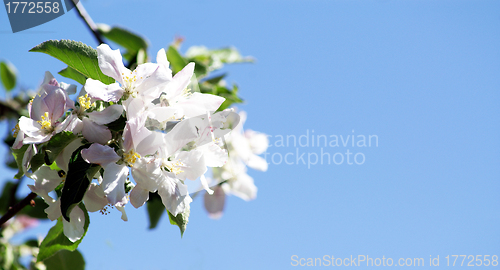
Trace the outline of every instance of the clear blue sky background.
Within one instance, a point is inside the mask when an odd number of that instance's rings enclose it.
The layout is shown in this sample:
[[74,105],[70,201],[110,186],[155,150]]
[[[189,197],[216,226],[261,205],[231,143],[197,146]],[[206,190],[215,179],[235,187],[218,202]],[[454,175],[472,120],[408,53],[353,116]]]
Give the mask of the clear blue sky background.
[[[190,222],[182,240],[177,227],[171,226],[165,216],[157,230],[148,231],[145,210],[127,206],[129,222],[122,222],[117,211],[107,216],[91,213],[91,225],[80,249],[87,261],[88,269],[284,269],[292,267],[292,254],[302,258],[332,256],[341,258],[360,255],[378,258],[421,258],[429,265],[429,256],[440,256],[440,266],[446,265],[446,255],[500,255],[500,105],[500,1],[335,1],[331,0],[177,1],[133,1],[103,0],[82,2],[96,22],[123,26],[148,37],[152,55],[179,35],[186,37],[182,52],[192,45],[205,45],[211,48],[234,45],[245,55],[253,55],[258,62],[228,67],[228,82],[238,82],[246,104],[239,107],[249,113],[246,127],[272,135],[268,158],[270,165],[267,173],[249,171],[259,188],[257,200],[249,202],[230,196],[223,219],[214,222],[206,216],[199,197],[192,204]],[[48,39],[75,39],[96,47],[96,43],[74,12],[27,31],[12,35],[6,13],[0,12],[0,58],[9,60],[18,68],[20,82],[34,89],[41,81],[46,70],[56,74],[65,64],[44,54],[27,52],[30,48]],[[351,146],[325,147],[276,146],[276,135],[291,136],[312,135],[316,135],[378,135],[378,146],[366,147]],[[348,151],[366,156],[363,165],[325,163],[308,166],[297,160],[297,153],[314,156],[323,153],[343,155]],[[31,233],[44,234],[53,223],[48,223]],[[271,158],[274,154],[276,163],[288,153],[289,163],[273,164]],[[15,173],[3,170],[5,180]]]

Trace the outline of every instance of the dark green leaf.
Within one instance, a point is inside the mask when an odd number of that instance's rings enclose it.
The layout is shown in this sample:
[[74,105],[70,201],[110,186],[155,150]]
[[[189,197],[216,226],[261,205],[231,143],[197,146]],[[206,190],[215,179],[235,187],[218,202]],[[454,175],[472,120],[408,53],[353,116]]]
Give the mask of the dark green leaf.
[[190,211],[190,209],[189,204],[188,204],[184,213],[180,213],[176,216],[174,216],[167,210],[169,217],[170,223],[173,225],[177,225],[179,228],[181,233],[181,237],[182,237],[184,232],[186,229],[189,217]]
[[118,119],[106,125],[111,131],[117,131],[115,132],[123,131],[126,124],[126,120],[127,120],[124,116],[120,116]]
[[63,132],[58,133],[51,138],[47,145],[46,150],[46,154],[48,159],[47,163],[52,164],[60,153],[64,150],[65,147],[73,141],[78,138],[78,137],[71,132],[67,131],[63,131]]
[[202,83],[207,84],[211,84],[215,85],[219,84],[224,77],[226,77],[227,74],[225,72],[224,74],[207,79],[203,80]]
[[30,164],[31,162],[31,170],[33,173],[37,170],[44,164],[45,164],[45,152],[43,151],[41,151],[32,157]]
[[59,74],[67,78],[73,79],[74,80],[79,83],[83,85],[85,85],[87,78],[87,77],[76,70],[68,66],[68,67],[62,70],[57,74]]
[[42,242],[40,246],[39,253],[37,257],[37,261],[42,261],[52,256],[57,252],[64,249],[71,251],[77,250],[76,249],[84,237],[87,231],[90,222],[88,212],[83,204],[78,204],[85,214],[84,233],[81,239],[73,243],[64,235],[63,228],[63,222],[61,218],[58,219],[56,224],[51,228],[46,236]]
[[13,177],[16,179],[20,179],[24,174],[23,168],[22,165],[22,161],[25,153],[28,148],[29,145],[24,145],[19,149],[11,149],[12,151],[12,153],[16,161],[18,169],[18,173]]
[[15,67],[11,64],[7,62],[2,61],[1,63],[0,61],[0,76],[2,83],[4,87],[7,91],[10,91],[15,87],[16,83],[16,72],[17,74]]
[[82,158],[81,154],[81,150],[90,147],[91,144],[87,144],[80,147],[75,151],[73,153],[68,166],[68,170],[62,191],[61,198],[61,212],[63,217],[68,221],[70,221],[69,214],[73,207],[77,204],[81,202],[85,193],[89,186],[92,179],[89,179],[87,172],[92,166],[97,167],[98,165],[88,163]]
[[71,251],[63,249],[59,251],[55,254],[43,261],[48,270],[85,270],[85,261],[81,253],[77,250]]
[[48,206],[43,199],[42,199],[38,197],[34,199],[35,205],[34,207],[30,206],[27,206],[22,209],[19,213],[19,214],[23,214],[34,218],[41,219],[47,219],[47,215],[45,211],[45,210]]
[[106,84],[110,84],[115,82],[115,80],[103,74],[98,66],[97,51],[84,43],[70,40],[49,40],[36,46],[29,51],[34,52],[42,52],[57,58],[85,76],[102,82]]
[[187,64],[187,63],[184,59],[179,53],[175,47],[171,46],[170,45],[167,51],[167,58],[170,63],[171,67],[172,70],[174,74],[178,72],[184,68]]
[[161,200],[161,197],[156,193],[149,193],[149,199],[147,202],[147,209],[149,217],[149,220],[150,224],[149,229],[152,229],[156,227],[159,221],[162,216],[166,211],[166,210]]

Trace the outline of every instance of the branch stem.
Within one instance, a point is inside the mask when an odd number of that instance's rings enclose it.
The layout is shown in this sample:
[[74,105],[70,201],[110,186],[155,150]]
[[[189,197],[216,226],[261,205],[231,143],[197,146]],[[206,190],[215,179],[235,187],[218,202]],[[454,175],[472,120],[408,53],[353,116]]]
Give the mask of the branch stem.
[[6,222],[20,211],[26,206],[31,204],[31,201],[37,197],[37,194],[36,194],[32,192],[26,197],[18,203],[10,208],[9,209],[1,218],[0,216],[0,227]]

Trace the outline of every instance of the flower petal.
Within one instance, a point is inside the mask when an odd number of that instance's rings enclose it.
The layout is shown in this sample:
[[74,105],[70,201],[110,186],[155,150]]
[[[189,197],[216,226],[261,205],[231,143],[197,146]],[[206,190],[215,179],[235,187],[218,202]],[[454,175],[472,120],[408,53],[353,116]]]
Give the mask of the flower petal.
[[110,123],[118,119],[121,115],[123,111],[123,106],[121,105],[116,104],[108,107],[102,111],[96,111],[88,113],[87,114],[87,115],[90,119],[91,120],[96,123],[102,125]]
[[90,142],[96,142],[102,144],[106,144],[112,137],[112,135],[108,128],[105,126],[94,123],[93,121],[88,118],[83,118],[83,124],[82,133],[85,139],[86,139]]
[[105,84],[99,81],[88,78],[85,84],[85,90],[92,99],[101,100],[109,102],[117,102],[123,95],[124,91],[118,83],[114,83],[109,85],[105,85]]
[[114,149],[108,146],[99,144],[94,142],[90,147],[86,149],[82,149],[81,154],[83,159],[87,162],[102,165],[100,166],[105,167],[109,164],[116,163],[121,157],[117,155]]
[[131,71],[125,67],[123,63],[122,56],[119,50],[113,50],[106,44],[102,44],[97,47],[98,59],[99,66],[101,70],[104,74],[113,78],[118,82],[123,85],[122,74],[130,74]]
[[129,171],[129,167],[122,165],[118,165],[115,163],[110,163],[104,168],[104,172],[102,186],[107,197],[109,202],[113,205],[117,205],[122,206],[127,203],[127,199],[125,191],[125,181],[127,178]]
[[225,204],[225,200],[226,196],[221,186],[215,186],[217,187],[213,187],[214,193],[210,195],[209,193],[204,194],[204,206],[210,218],[214,219],[218,219],[222,217]]

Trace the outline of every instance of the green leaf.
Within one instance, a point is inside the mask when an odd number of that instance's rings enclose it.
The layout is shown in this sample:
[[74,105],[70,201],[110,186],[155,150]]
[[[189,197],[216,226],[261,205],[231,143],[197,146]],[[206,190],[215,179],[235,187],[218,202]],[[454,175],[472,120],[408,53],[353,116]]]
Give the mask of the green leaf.
[[97,51],[84,43],[70,40],[49,40],[38,45],[31,49],[30,52],[41,52],[52,56],[62,61],[72,68],[89,78],[101,81],[105,84],[110,84],[115,82],[115,80],[103,74],[98,66]]
[[62,249],[55,254],[47,259],[43,262],[47,268],[47,270],[85,270],[85,261],[81,253],[77,250],[71,251]]
[[84,233],[81,239],[73,243],[64,235],[63,228],[63,222],[61,218],[58,219],[56,224],[51,228],[46,236],[40,245],[39,253],[37,257],[37,262],[42,261],[52,256],[57,252],[64,249],[65,250],[74,251],[78,246],[84,237],[87,231],[90,222],[88,212],[83,204],[77,205],[82,209],[85,214]]
[[178,72],[184,68],[187,64],[186,60],[182,57],[175,47],[171,46],[170,45],[167,51],[167,58],[170,63],[171,67],[172,70],[174,74]]
[[14,157],[15,158],[18,169],[18,173],[13,177],[16,179],[20,179],[24,174],[22,163],[23,158],[26,151],[27,150],[29,145],[24,145],[19,149],[11,149]]
[[79,138],[71,132],[67,131],[63,131],[63,132],[58,133],[51,138],[47,145],[46,150],[46,154],[48,159],[48,163],[51,164],[53,163],[59,154],[63,151],[65,147],[76,139]]
[[109,130],[119,132],[119,131],[123,131],[126,125],[126,120],[127,120],[122,114],[118,119],[106,125],[107,126]]
[[32,157],[31,162],[30,160],[31,166],[31,170],[33,173],[37,170],[44,164],[45,164],[45,152],[42,150]]
[[182,237],[184,232],[186,229],[189,217],[190,212],[190,208],[188,204],[184,213],[180,213],[176,216],[174,216],[167,210],[169,217],[170,223],[173,225],[177,225],[179,228],[181,233],[181,237]]
[[15,86],[16,84],[16,75],[17,71],[15,67],[10,63],[2,61],[1,63],[0,61],[0,77],[3,85],[7,92],[11,91]]
[[85,193],[89,186],[92,179],[87,174],[87,173],[91,167],[98,167],[98,165],[88,163],[82,158],[81,154],[81,150],[90,147],[91,144],[87,144],[80,147],[76,150],[73,153],[68,166],[68,170],[62,191],[61,198],[60,197],[61,205],[61,211],[62,215],[68,222],[70,221],[69,214],[73,207],[77,204],[81,202]]
[[64,77],[72,79],[79,83],[83,85],[85,85],[87,78],[87,77],[76,70],[68,66],[68,67],[62,70],[57,74],[59,74]]
[[149,199],[147,202],[147,209],[149,217],[149,220],[150,224],[149,229],[152,229],[156,227],[159,221],[163,214],[166,210],[161,200],[161,197],[156,193],[149,193]]
[[129,61],[138,54],[141,49],[146,50],[148,46],[148,44],[145,39],[140,36],[125,29],[120,27],[116,27],[109,28],[109,26],[100,24],[98,29],[101,34],[106,38],[121,46],[127,50],[127,54],[124,54],[124,58],[125,58]]

